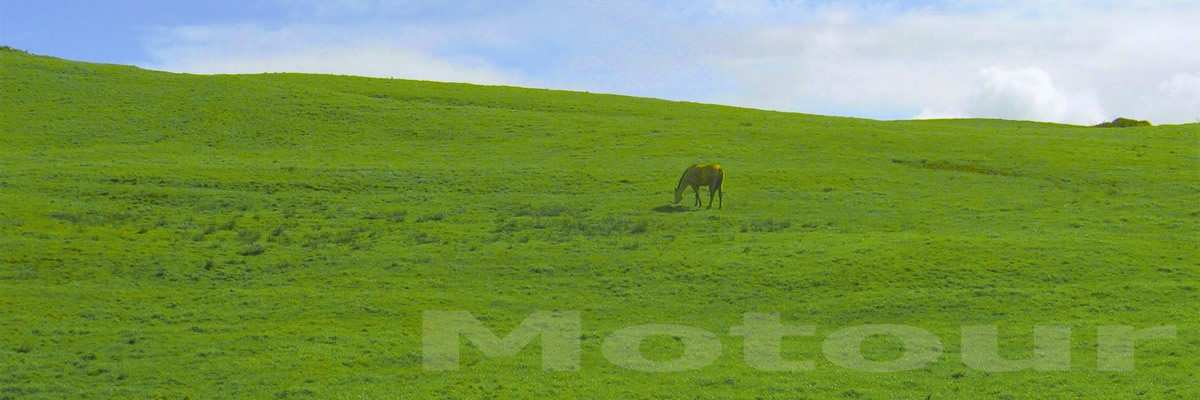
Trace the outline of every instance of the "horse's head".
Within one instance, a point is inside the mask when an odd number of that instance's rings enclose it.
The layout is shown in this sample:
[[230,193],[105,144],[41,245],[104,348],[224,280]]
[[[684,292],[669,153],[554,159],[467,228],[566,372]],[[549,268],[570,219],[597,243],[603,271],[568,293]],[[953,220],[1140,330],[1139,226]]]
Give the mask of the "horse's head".
[[678,188],[675,190],[674,197],[674,204],[678,204],[681,202],[682,198],[683,189]]

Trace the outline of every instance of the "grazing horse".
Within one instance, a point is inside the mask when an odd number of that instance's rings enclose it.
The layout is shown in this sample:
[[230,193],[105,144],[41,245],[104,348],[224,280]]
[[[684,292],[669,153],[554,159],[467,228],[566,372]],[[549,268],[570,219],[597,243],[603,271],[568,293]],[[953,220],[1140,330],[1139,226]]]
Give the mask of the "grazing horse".
[[699,186],[707,186],[709,190],[710,200],[707,208],[711,208],[714,193],[718,195],[719,208],[723,207],[723,193],[721,187],[724,176],[724,172],[718,164],[696,164],[686,168],[675,189],[674,204],[680,204],[683,193],[689,185],[693,190],[695,194],[695,206],[700,207],[702,204],[700,197],[699,190]]

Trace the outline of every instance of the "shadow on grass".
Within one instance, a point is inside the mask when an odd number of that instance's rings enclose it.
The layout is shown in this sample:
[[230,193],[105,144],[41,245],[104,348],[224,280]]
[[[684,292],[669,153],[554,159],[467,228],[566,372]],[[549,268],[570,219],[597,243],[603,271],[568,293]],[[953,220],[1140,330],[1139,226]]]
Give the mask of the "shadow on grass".
[[687,212],[694,210],[691,208],[679,205],[663,205],[651,209],[656,212],[667,213],[672,213]]

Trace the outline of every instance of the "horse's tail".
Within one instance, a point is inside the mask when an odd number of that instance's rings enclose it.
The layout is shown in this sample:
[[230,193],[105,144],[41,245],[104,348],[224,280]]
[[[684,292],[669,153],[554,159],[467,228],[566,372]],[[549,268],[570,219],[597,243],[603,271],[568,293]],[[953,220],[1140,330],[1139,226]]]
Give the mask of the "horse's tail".
[[722,187],[723,180],[724,176],[724,169],[718,169],[718,173],[714,181],[714,186],[716,186],[712,189],[721,189]]

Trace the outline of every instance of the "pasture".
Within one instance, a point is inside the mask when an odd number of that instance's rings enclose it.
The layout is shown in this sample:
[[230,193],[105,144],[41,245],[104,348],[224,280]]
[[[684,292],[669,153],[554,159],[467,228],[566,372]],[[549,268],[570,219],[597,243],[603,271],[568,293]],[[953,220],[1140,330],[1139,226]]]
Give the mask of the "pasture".
[[[1200,124],[1112,129],[998,120],[873,121],[576,92],[303,74],[187,75],[71,61],[0,50],[0,371],[0,398],[673,398],[710,399],[1195,398],[1200,359]],[[541,309],[578,311],[582,321],[582,363],[578,371],[543,371],[537,343],[513,357],[488,358],[464,344],[461,369],[433,372],[422,368],[421,314],[429,310],[467,310],[501,335]],[[928,330],[943,340],[945,354],[924,369],[892,373],[861,372],[838,367],[821,357],[821,340],[834,329],[861,324],[905,324]],[[619,368],[601,357],[601,340],[620,328],[648,323],[689,325],[716,333],[725,349],[714,364],[688,372],[650,373]],[[1070,371],[989,373],[966,368],[958,357],[961,325],[995,324],[1002,328],[1002,353],[1015,358],[1031,354],[1030,332],[1036,324],[1072,327]],[[817,325],[817,336],[786,339],[784,357],[815,361],[811,372],[760,372],[742,362],[742,339],[727,334],[748,312],[778,313],[785,322]],[[1135,371],[1111,372],[1096,370],[1096,328],[1103,325],[1177,326],[1177,338],[1139,343]],[[668,207],[682,168],[717,161],[725,170],[723,210]],[[641,345],[648,358],[664,360],[680,356],[680,342],[656,336]],[[864,356],[885,361],[901,353],[897,342],[882,337],[864,343]]]

